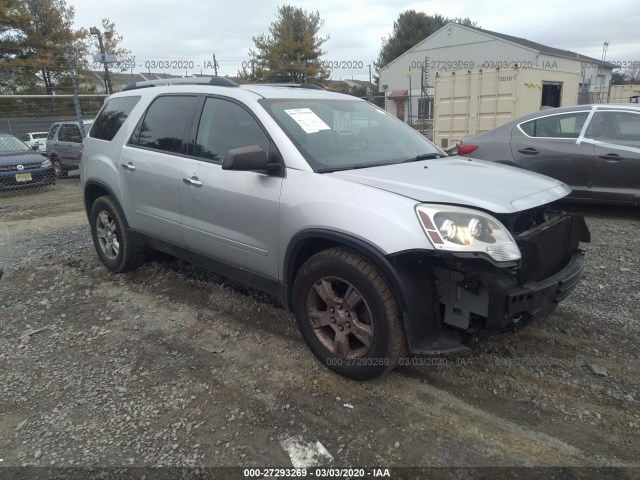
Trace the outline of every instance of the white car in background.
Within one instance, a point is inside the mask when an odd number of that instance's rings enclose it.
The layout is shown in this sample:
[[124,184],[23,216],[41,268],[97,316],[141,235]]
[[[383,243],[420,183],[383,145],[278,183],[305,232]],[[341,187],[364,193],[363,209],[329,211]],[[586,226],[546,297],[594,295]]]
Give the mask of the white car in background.
[[46,152],[46,140],[49,132],[30,132],[25,134],[21,136],[21,140],[33,149],[33,147],[37,145],[37,151],[44,153]]

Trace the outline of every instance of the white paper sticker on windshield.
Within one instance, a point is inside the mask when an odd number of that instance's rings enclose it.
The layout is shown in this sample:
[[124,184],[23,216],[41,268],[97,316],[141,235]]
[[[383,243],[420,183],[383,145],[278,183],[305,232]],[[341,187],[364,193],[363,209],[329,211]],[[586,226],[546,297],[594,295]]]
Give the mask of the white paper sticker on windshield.
[[300,108],[298,109],[289,109],[284,111],[307,133],[316,133],[322,130],[330,130],[331,128],[309,108]]

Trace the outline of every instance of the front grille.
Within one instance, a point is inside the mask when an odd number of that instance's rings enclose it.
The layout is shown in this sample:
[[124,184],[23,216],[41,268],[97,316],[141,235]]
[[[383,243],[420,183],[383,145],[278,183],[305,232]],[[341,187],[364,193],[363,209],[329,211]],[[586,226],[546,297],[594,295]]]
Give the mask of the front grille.
[[[20,171],[18,170],[17,165],[0,165],[0,171],[15,171],[16,173],[20,173]],[[40,163],[33,163],[31,164],[21,164],[25,168],[21,171],[25,171],[32,170],[38,168],[40,168]]]
[[566,266],[578,245],[577,241],[573,242],[572,227],[572,217],[564,215],[560,215],[515,237],[522,254],[521,275],[521,281],[539,281],[556,273]]

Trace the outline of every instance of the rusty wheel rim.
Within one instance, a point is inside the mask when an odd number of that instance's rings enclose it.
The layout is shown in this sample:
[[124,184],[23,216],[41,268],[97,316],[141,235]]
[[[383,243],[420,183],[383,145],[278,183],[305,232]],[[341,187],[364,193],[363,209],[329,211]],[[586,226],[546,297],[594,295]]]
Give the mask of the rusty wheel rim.
[[361,293],[350,283],[340,278],[334,277],[323,277],[314,284],[308,296],[307,306],[308,316],[312,327],[315,334],[324,347],[334,355],[345,358],[356,358],[365,355],[371,346],[374,333],[371,310]]

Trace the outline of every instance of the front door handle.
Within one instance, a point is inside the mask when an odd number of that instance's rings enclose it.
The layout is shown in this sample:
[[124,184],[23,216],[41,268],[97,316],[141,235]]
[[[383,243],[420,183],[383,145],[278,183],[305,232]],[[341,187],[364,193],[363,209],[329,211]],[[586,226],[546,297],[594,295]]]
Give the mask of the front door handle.
[[126,164],[124,163],[123,162],[122,167],[126,169],[131,171],[135,171],[136,169],[136,167],[131,163],[133,162],[130,162]]
[[201,187],[203,185],[202,182],[197,179],[197,177],[189,178],[185,177],[184,179],[183,177],[183,182],[189,185],[197,187]]
[[599,156],[599,157],[608,161],[619,161],[624,159],[624,157],[614,153],[607,153],[609,154]]
[[540,152],[534,148],[529,147],[524,149],[519,149],[518,152],[527,155],[536,155]]

